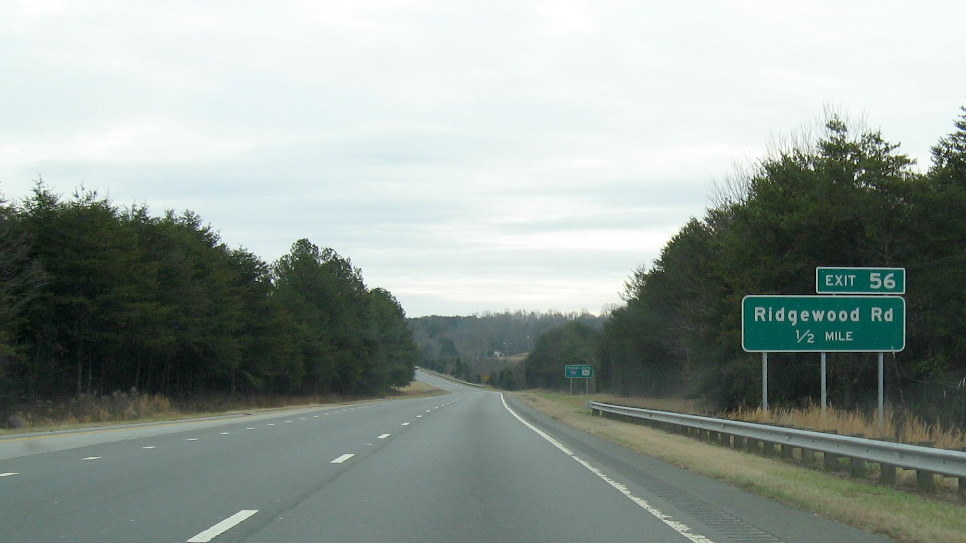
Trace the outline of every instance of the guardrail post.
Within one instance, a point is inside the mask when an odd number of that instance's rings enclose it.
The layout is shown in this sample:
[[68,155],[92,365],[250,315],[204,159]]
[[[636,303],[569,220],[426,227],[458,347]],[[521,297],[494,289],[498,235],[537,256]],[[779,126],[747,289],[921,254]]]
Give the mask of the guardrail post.
[[891,464],[881,463],[880,466],[880,483],[894,486],[897,482],[897,467]]
[[768,441],[762,441],[762,454],[765,456],[772,457],[776,455],[775,443]]
[[814,466],[815,462],[815,451],[811,449],[807,449],[803,448],[801,456],[802,464],[808,467]]
[[[801,458],[802,464],[808,467],[811,467],[815,465],[815,451],[812,449],[801,448]],[[815,432],[815,429],[811,427],[806,427],[805,430]]]
[[[880,477],[879,482],[886,485],[895,486],[897,483],[897,477],[898,469],[896,465],[885,463],[879,463],[880,471]],[[879,438],[880,441],[895,442],[893,438],[884,436]]]
[[[879,462],[879,483],[881,484],[895,486],[897,479],[898,467],[893,464],[888,464],[884,462]],[[895,442],[894,438],[883,436],[878,441],[886,441]]]
[[[920,490],[927,491],[932,491],[936,489],[935,474],[924,470],[917,470],[916,473],[917,486]],[[920,446],[931,447],[935,444],[931,442],[917,442],[916,444]]]
[[[828,452],[823,452],[823,463],[825,471],[839,471],[840,468],[837,454]],[[837,434],[838,432],[834,430],[830,430],[825,433],[833,434]]]
[[793,447],[786,443],[781,443],[781,456],[783,459],[790,460],[794,458],[794,447]]
[[[966,500],[966,477],[958,477],[958,492],[960,499]],[[960,449],[962,452],[966,452],[966,446]]]
[[[850,457],[850,473],[852,477],[859,478],[865,478],[867,475],[866,462],[862,458],[854,457]],[[860,434],[853,434],[853,437],[864,438],[864,434],[858,433]]]
[[752,453],[757,453],[759,450],[759,444],[758,440],[750,438],[746,438],[745,443],[745,451]]

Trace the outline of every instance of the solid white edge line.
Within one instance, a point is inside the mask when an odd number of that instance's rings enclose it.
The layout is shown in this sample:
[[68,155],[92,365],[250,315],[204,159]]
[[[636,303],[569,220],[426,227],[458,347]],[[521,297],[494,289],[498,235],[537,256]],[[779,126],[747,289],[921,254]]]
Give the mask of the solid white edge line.
[[346,453],[348,454],[344,454],[337,458],[331,461],[330,463],[335,464],[341,464],[356,455],[352,453]]
[[207,543],[216,537],[239,524],[259,511],[257,510],[242,510],[237,513],[225,519],[206,530],[198,534],[187,540],[187,543]]
[[626,485],[615,481],[588,462],[578,457],[575,453],[547,434],[525,420],[509,407],[502,393],[500,393],[501,400],[506,410],[520,422],[590,471],[595,475],[623,494],[630,500],[668,526],[694,543],[714,543],[714,541],[702,535],[693,532],[690,527],[683,523],[676,521],[670,516],[664,513],[643,499],[633,495]]

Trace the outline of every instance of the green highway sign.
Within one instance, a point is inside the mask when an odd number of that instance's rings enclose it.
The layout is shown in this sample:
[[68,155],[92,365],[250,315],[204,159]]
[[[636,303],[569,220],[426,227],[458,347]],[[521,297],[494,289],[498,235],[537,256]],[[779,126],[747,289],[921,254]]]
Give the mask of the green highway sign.
[[593,367],[589,365],[565,365],[565,376],[568,378],[587,378],[585,379],[593,378]]
[[905,268],[839,267],[816,267],[816,292],[820,294],[901,294],[905,293]]
[[905,348],[905,300],[900,296],[790,296],[754,295],[745,297],[742,302],[742,348],[749,352],[899,352]]

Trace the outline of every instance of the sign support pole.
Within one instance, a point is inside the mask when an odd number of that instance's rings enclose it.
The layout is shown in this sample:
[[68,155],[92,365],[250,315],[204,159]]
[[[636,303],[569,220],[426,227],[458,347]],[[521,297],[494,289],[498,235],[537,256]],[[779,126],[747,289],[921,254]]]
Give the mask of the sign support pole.
[[821,356],[821,408],[824,414],[827,407],[827,374],[826,353],[822,351]]
[[768,403],[768,353],[763,351],[762,356],[762,405],[763,411],[767,412],[769,408]]
[[884,421],[884,353],[879,351],[878,356],[878,424],[881,431]]
[[571,397],[574,393],[573,392],[573,378],[569,378],[570,389],[570,393]]

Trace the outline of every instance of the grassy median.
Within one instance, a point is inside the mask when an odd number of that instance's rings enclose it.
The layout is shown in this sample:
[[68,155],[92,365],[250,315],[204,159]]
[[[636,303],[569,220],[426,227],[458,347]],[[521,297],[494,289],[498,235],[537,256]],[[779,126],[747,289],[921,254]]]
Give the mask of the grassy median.
[[840,522],[903,542],[966,542],[966,509],[953,492],[943,491],[929,495],[912,491],[896,489],[869,481],[850,479],[844,476],[799,466],[792,462],[755,455],[701,442],[684,436],[667,433],[645,426],[592,416],[586,402],[594,396],[574,396],[546,392],[524,391],[513,394],[529,405],[566,424],[684,468],[732,483],[757,493]]

